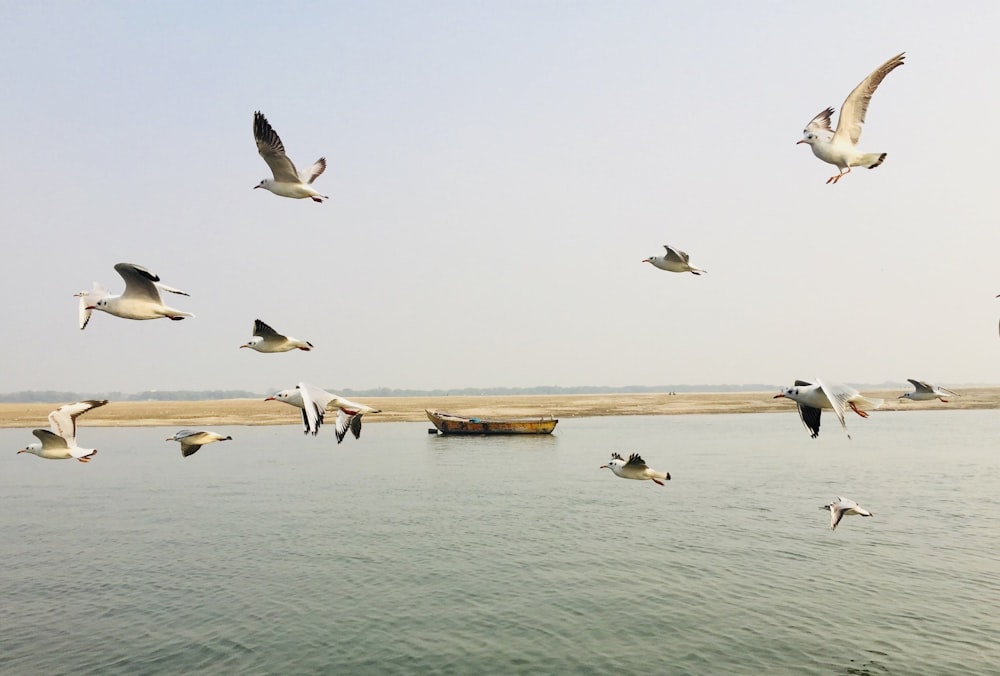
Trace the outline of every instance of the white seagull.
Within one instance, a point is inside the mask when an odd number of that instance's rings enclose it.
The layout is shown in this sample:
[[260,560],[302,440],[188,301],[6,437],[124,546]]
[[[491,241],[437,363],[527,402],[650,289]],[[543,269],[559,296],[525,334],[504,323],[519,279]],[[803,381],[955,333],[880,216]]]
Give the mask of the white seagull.
[[867,419],[868,413],[858,406],[875,409],[882,405],[883,399],[868,399],[851,387],[841,384],[826,385],[817,378],[814,384],[796,379],[793,387],[786,388],[773,398],[789,398],[797,403],[800,417],[804,425],[811,433],[812,439],[819,435],[821,410],[825,408],[833,410],[848,436],[845,418],[845,413],[847,406],[860,416]]
[[842,497],[837,497],[836,501],[819,508],[830,511],[831,521],[831,530],[835,530],[842,518],[846,515],[859,515],[865,517],[872,517],[873,513],[862,507],[852,500]]
[[[144,320],[168,317],[172,320],[181,320],[195,315],[168,307],[161,302],[160,290],[180,295],[189,296],[186,292],[162,284],[159,277],[144,267],[128,263],[118,263],[113,267],[121,276],[125,282],[125,289],[121,295],[106,295],[81,309],[81,329],[89,319],[89,313],[85,318],[84,313],[96,309],[125,319]],[[83,298],[90,297],[93,291]],[[95,289],[100,285],[95,284]]]
[[319,158],[306,172],[298,173],[292,161],[287,156],[281,140],[260,111],[254,113],[253,132],[259,153],[272,171],[273,178],[264,178],[255,188],[263,188],[279,196],[299,199],[308,197],[318,203],[329,197],[318,193],[311,184],[323,173],[326,167],[326,161],[324,157]]
[[652,256],[641,261],[651,263],[654,267],[671,272],[690,272],[696,275],[701,275],[708,271],[689,265],[689,255],[686,253],[669,245],[663,245],[667,252],[662,256]]
[[214,432],[190,430],[185,429],[179,431],[170,437],[166,438],[166,441],[176,441],[180,442],[181,446],[182,457],[187,457],[194,454],[204,445],[215,442],[232,440],[232,436],[223,436]]
[[302,409],[302,416],[305,433],[316,435],[324,421],[324,415],[327,410],[337,409],[337,418],[335,430],[338,444],[342,442],[349,429],[356,439],[360,437],[363,415],[367,413],[380,413],[381,410],[353,402],[306,383],[299,383],[295,388],[283,390],[265,399],[265,401],[279,401]]
[[91,290],[79,292],[73,295],[80,298],[78,311],[79,325],[81,330],[85,329],[92,315],[92,313],[98,301],[109,296],[110,292],[102,285],[95,281]]
[[879,166],[885,159],[887,153],[862,153],[857,148],[869,103],[876,89],[889,72],[903,64],[905,53],[900,53],[883,64],[862,81],[849,95],[842,105],[836,130],[831,130],[831,118],[834,108],[826,108],[809,122],[803,132],[804,136],[798,143],[807,143],[817,158],[838,167],[840,173],[829,178],[826,183],[836,183],[855,166],[862,166],[872,169]]
[[278,333],[260,319],[256,319],[253,328],[253,338],[239,348],[250,348],[259,352],[266,353],[286,352],[295,349],[309,351],[314,347],[310,342],[283,335]]
[[32,443],[17,452],[33,454],[41,458],[54,460],[74,458],[86,464],[97,453],[97,449],[81,448],[76,443],[76,419],[91,409],[107,404],[108,400],[86,400],[80,402],[64,405],[53,411],[48,415],[51,431],[47,429],[36,429],[32,432],[41,442]]
[[650,480],[664,487],[663,480],[670,481],[671,477],[670,473],[658,472],[648,467],[640,455],[636,453],[631,453],[627,461],[619,453],[612,453],[611,459],[607,464],[599,467],[611,469],[614,474],[621,478],[639,480]]
[[898,398],[906,398],[916,401],[938,399],[943,402],[948,403],[946,396],[961,396],[956,393],[945,388],[936,386],[925,382],[912,379],[907,379],[916,389],[912,392],[906,392]]

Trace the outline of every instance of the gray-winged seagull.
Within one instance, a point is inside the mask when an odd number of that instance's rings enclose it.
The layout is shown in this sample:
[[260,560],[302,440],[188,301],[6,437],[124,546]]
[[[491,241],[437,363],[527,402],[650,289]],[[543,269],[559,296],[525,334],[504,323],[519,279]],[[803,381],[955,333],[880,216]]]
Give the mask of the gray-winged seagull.
[[689,265],[689,255],[686,253],[669,245],[664,245],[666,252],[663,256],[652,256],[641,261],[650,263],[655,267],[662,270],[679,273],[684,272],[690,272],[696,275],[701,275],[708,271]]
[[356,438],[360,437],[363,415],[367,413],[380,413],[381,410],[353,402],[306,383],[300,383],[294,388],[283,390],[265,399],[265,401],[279,401],[301,409],[305,434],[316,435],[324,421],[325,412],[336,408],[337,418],[335,430],[338,444],[342,442],[349,429]]
[[253,328],[253,337],[240,348],[250,348],[261,353],[271,353],[284,352],[296,349],[310,351],[313,347],[312,343],[280,334],[274,330],[260,319],[256,319]]
[[272,171],[273,178],[264,178],[255,188],[263,188],[277,195],[294,199],[310,198],[317,203],[329,198],[319,193],[312,187],[312,183],[323,173],[326,167],[326,159],[322,156],[304,172],[299,173],[291,160],[287,157],[282,141],[261,112],[255,111],[253,123],[253,133],[259,153]]
[[831,129],[831,118],[834,108],[827,108],[814,117],[803,131],[804,137],[796,143],[807,143],[817,158],[838,167],[839,173],[829,178],[826,182],[835,184],[855,166],[862,166],[872,169],[881,165],[887,153],[863,153],[857,149],[867,110],[872,96],[886,75],[904,63],[904,53],[900,53],[884,63],[863,80],[848,96],[842,106],[836,130]]
[[[173,320],[181,320],[195,315],[163,305],[160,296],[159,290],[187,296],[187,293],[162,284],[158,276],[142,266],[128,263],[118,263],[113,267],[125,281],[125,289],[121,295],[107,295],[86,306],[87,311],[96,309],[121,318],[136,320],[147,320],[167,317]],[[81,328],[86,325],[86,319],[81,311]]]
[[166,441],[176,441],[180,442],[182,457],[187,457],[194,454],[203,446],[207,444],[221,441],[232,440],[232,436],[224,436],[214,432],[208,431],[201,431],[184,429],[179,431],[172,436],[167,438]]
[[831,530],[835,530],[837,526],[845,515],[857,515],[865,517],[872,517],[873,515],[870,511],[858,505],[855,501],[842,497],[837,497],[835,502],[825,505],[819,508],[830,511],[831,521]]
[[64,405],[49,413],[48,418],[51,429],[35,429],[32,433],[40,440],[18,451],[17,453],[29,453],[45,459],[57,460],[74,458],[81,462],[87,463],[97,453],[97,449],[81,448],[76,443],[76,419],[91,409],[107,404],[108,400],[86,400]]
[[619,453],[612,453],[611,460],[600,468],[609,468],[616,476],[627,479],[642,480],[650,480],[661,486],[666,485],[662,482],[672,480],[669,472],[659,472],[648,467],[640,455],[633,452],[626,461]]
[[842,384],[827,385],[817,379],[815,384],[800,380],[796,380],[793,387],[786,388],[773,398],[788,398],[796,402],[800,418],[805,426],[811,433],[812,439],[819,435],[821,410],[825,408],[833,410],[848,436],[845,418],[845,413],[847,406],[860,416],[867,419],[868,413],[858,406],[875,409],[882,405],[883,400],[866,398],[853,388]]

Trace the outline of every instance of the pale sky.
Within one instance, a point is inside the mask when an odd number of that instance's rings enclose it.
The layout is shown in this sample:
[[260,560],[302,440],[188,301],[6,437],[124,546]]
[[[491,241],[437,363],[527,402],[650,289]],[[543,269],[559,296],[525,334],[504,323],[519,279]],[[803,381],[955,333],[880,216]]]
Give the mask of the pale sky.
[[[797,378],[869,383],[917,378],[948,385],[1000,382],[997,136],[1000,3],[991,2],[720,3],[517,1],[476,2],[226,3],[4,3],[0,16],[0,61],[5,65],[0,120],[8,133],[0,162],[0,196],[4,241],[0,274],[9,294],[0,344],[0,391],[44,390],[242,389],[264,391],[305,381],[332,388],[436,388],[526,386],[788,383]],[[876,170],[856,169],[834,187],[824,183],[836,170],[796,143],[805,124],[827,105],[838,109],[849,91],[883,61],[904,50],[907,62],[889,75],[873,97],[860,147],[889,155]],[[117,262],[140,263],[192,296],[164,298],[195,319],[130,321],[97,312],[84,332],[77,328],[77,293],[98,280],[117,294],[124,286],[112,267]],[[315,185],[332,199],[322,205],[251,190],[269,171],[254,147],[250,124],[257,109],[264,112],[300,168],[324,154],[330,166]],[[317,347],[312,353],[261,354],[240,349],[256,317]],[[668,243],[687,251],[706,276],[665,273],[640,262]]]

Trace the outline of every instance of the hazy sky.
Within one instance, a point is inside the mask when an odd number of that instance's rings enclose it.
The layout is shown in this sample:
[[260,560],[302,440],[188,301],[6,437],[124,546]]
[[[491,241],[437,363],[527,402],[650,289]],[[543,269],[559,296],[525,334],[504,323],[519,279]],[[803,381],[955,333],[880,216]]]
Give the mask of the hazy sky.
[[[332,388],[777,383],[818,376],[831,381],[877,382],[915,377],[946,385],[1000,382],[997,135],[1000,3],[991,2],[501,2],[201,3],[5,3],[0,11],[1,119],[7,135],[0,163],[3,284],[9,289],[0,349],[0,390],[272,389],[304,380]],[[876,171],[857,169],[834,187],[823,182],[837,170],[795,144],[811,117],[828,105],[838,108],[853,87],[883,61],[904,50],[907,64],[889,74],[873,98],[860,147],[889,156]],[[123,261],[144,265],[192,297],[169,296],[168,304],[198,315],[185,321],[128,321],[98,312],[83,333],[77,328],[77,292],[97,280],[118,294],[124,286],[112,266]],[[329,167],[315,185],[332,199],[322,205],[251,190],[269,172],[252,141],[251,120],[263,110],[300,168],[325,154]],[[240,349],[256,317],[317,347],[312,353],[261,354]],[[666,273],[639,262],[668,243],[687,251],[706,276]]]

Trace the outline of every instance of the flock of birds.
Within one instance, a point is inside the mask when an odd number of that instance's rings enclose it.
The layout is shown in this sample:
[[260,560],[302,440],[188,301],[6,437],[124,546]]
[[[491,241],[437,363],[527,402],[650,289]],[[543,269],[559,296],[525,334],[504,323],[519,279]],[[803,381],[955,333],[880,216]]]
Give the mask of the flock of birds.
[[[838,173],[827,180],[827,184],[836,184],[855,167],[877,168],[885,161],[886,153],[866,153],[857,148],[871,96],[886,76],[905,62],[902,52],[879,66],[850,93],[842,105],[836,128],[830,127],[834,108],[825,108],[806,125],[800,142],[809,145],[815,157],[838,168]],[[162,303],[161,292],[185,296],[190,294],[162,283],[158,276],[143,266],[120,262],[113,267],[126,284],[122,294],[114,295],[96,281],[89,291],[79,291],[79,329],[85,329],[95,309],[123,319],[146,320],[166,317],[176,321],[195,316]],[[320,202],[328,198],[312,186],[327,168],[324,156],[300,173],[286,154],[282,141],[261,111],[253,115],[253,134],[259,153],[273,174],[255,186],[282,197]],[[300,409],[305,434],[317,435],[327,412],[336,411],[335,435],[339,444],[349,432],[360,438],[362,416],[381,411],[349,400],[304,382],[268,397],[266,401],[279,401]],[[848,408],[863,418],[883,400],[866,398],[853,388],[840,384],[827,384],[817,379],[813,383],[799,380],[774,397],[794,400],[803,424],[814,439],[819,435],[821,410],[832,410],[847,433],[845,415]],[[50,429],[34,429],[33,434],[39,440],[18,451],[47,459],[73,459],[88,463],[98,451],[77,445],[77,418],[91,410],[109,403],[105,400],[86,400],[62,406],[48,414]],[[280,334],[258,318],[253,324],[253,337],[242,346],[265,354],[314,349],[311,342]],[[652,481],[660,486],[671,479],[670,473],[652,470],[638,453],[631,453],[627,460],[615,452],[608,463],[602,466],[621,478]],[[642,260],[664,271],[701,275],[707,272],[690,264],[688,253],[666,244],[664,254]],[[211,431],[183,429],[166,440],[179,442],[183,458],[195,453],[204,445],[233,439]],[[841,497],[820,509],[830,510],[832,530],[845,515],[869,516],[873,514],[847,498]],[[956,393],[910,378],[915,390],[900,397],[914,400],[946,399]]]

